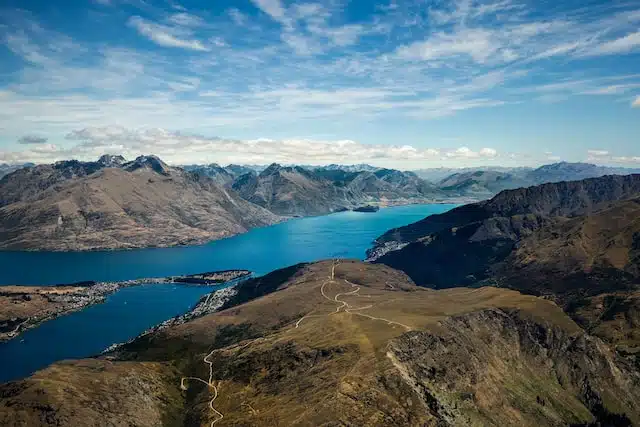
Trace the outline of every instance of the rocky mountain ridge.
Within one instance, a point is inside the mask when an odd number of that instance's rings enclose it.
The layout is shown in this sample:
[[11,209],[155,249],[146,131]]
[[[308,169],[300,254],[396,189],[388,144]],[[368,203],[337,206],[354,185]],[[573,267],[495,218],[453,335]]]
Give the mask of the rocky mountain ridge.
[[268,209],[277,214],[298,216],[317,215],[343,210],[371,203],[394,204],[433,200],[437,198],[444,198],[443,194],[413,173],[387,169],[379,169],[373,172],[365,171],[353,172],[335,168],[318,169],[312,170],[297,166],[283,166],[274,163],[260,173],[250,173],[240,176],[233,182],[232,187],[244,198]]
[[386,169],[376,169],[363,165],[353,167],[375,170],[350,172],[331,166],[314,170],[296,166],[270,165],[259,173],[244,166],[232,165],[223,168],[216,164],[172,167],[154,155],[140,156],[131,161],[117,155],[103,155],[97,161],[87,162],[72,160],[23,168],[5,176],[0,181],[0,249],[81,250],[130,248],[200,243],[237,234],[256,226],[272,224],[286,217],[320,215],[370,204],[382,205],[424,202],[447,198],[441,192],[412,173]]
[[611,176],[504,191],[490,200],[457,208],[444,214],[431,216],[408,226],[393,230],[378,238],[376,248],[369,252],[372,260],[404,271],[419,285],[437,288],[489,285],[514,289],[554,300],[581,325],[614,346],[622,354],[628,355],[640,366],[640,360],[635,356],[640,348],[640,199],[640,175]]
[[[450,175],[435,180],[437,187],[452,194],[481,198],[489,198],[503,190],[513,189],[563,181],[572,181],[611,175],[624,175],[640,173],[640,169],[612,167],[601,166],[587,163],[578,163],[560,162],[535,168],[473,168],[456,171]],[[419,172],[424,176],[428,176],[428,170]]]
[[76,250],[117,249],[202,243],[244,232],[251,228],[277,223],[281,218],[262,208],[248,202],[208,177],[171,167],[155,156],[141,156],[127,163],[122,157],[103,156],[96,162],[63,161],[50,165],[40,165],[16,171],[0,179],[0,249]]

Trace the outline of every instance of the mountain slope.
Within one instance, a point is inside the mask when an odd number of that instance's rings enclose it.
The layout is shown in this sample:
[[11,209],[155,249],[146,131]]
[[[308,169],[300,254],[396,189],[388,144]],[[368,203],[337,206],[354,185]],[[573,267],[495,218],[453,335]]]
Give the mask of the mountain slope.
[[367,203],[407,203],[431,200],[444,197],[443,193],[411,172],[404,172],[388,169],[378,169],[374,171],[356,171],[335,167],[320,168],[312,170],[298,166],[286,167],[277,164],[273,164],[258,174],[252,172],[238,177],[233,184],[233,188],[244,198],[268,209],[277,214],[298,216],[317,215],[353,208]]
[[438,188],[444,191],[450,192],[454,194],[480,197],[487,198],[503,190],[517,188],[529,185],[531,183],[526,178],[515,173],[510,173],[494,171],[480,171],[456,173],[447,177],[438,183]]
[[[161,413],[164,425],[344,425],[399,426],[492,425],[557,426],[615,419],[621,426],[640,419],[635,403],[640,397],[640,379],[633,369],[599,340],[586,334],[551,302],[509,290],[495,288],[435,290],[416,287],[404,274],[384,266],[347,261],[337,264],[330,261],[292,267],[240,284],[219,312],[143,336],[105,358],[56,364],[28,379],[0,386],[0,424],[19,425],[15,420],[37,420],[42,425],[95,425],[99,419],[135,419],[138,426],[157,425]],[[82,401],[72,393],[57,393],[61,379],[65,388],[82,393]],[[149,371],[164,368],[163,385]],[[92,375],[80,375],[87,365],[93,367]],[[113,373],[130,372],[117,379]]]
[[376,240],[377,248],[388,242],[407,243],[445,229],[460,226],[494,217],[507,217],[515,215],[569,216],[590,213],[614,201],[632,198],[640,194],[640,175],[629,175],[625,176],[608,176],[578,181],[545,184],[538,186],[504,191],[490,200],[461,206],[443,214],[431,216],[415,223],[388,231]]
[[31,167],[35,165],[33,163],[17,164],[10,164],[0,163],[0,178],[15,171],[26,167]]
[[244,232],[253,227],[267,225],[278,221],[278,217],[260,207],[247,202],[233,192],[223,188],[207,177],[170,167],[154,156],[141,156],[135,160],[112,167],[105,165],[106,159],[96,162],[60,162],[53,165],[42,165],[14,172],[0,180],[0,248],[11,249],[74,250],[113,249],[200,243]]
[[[552,184],[504,192],[489,201],[460,207],[444,214],[431,217],[381,236],[378,246],[369,253],[375,261],[405,271],[417,284],[436,288],[489,285],[510,288],[555,300],[578,322],[589,331],[599,336],[634,358],[640,344],[640,175],[608,176],[573,182]],[[401,241],[387,240],[396,237]]]
[[478,171],[487,172],[492,172],[506,174],[522,174],[528,171],[532,170],[532,168],[526,167],[511,167],[489,166],[483,167],[473,167],[453,168],[441,167],[435,168],[419,169],[414,171],[419,177],[433,183],[437,183],[446,179],[451,176],[461,174],[473,173]]
[[347,189],[339,187],[311,171],[300,167],[284,167],[277,164],[273,164],[259,174],[251,173],[240,176],[233,184],[233,189],[245,199],[280,215],[298,216],[319,215],[336,211],[353,206],[359,199],[358,195],[351,192]]
[[556,182],[581,180],[609,175],[623,175],[640,173],[640,169],[618,168],[601,166],[585,163],[575,163],[562,162],[542,166],[536,169],[518,168],[497,168],[482,170],[462,170],[445,177],[437,183],[438,187],[444,191],[461,196],[465,196],[481,198],[488,198],[503,190],[512,189]]
[[229,186],[238,175],[227,169],[222,167],[215,163],[205,165],[189,165],[183,166],[184,170],[209,177],[213,179],[218,185],[223,186]]

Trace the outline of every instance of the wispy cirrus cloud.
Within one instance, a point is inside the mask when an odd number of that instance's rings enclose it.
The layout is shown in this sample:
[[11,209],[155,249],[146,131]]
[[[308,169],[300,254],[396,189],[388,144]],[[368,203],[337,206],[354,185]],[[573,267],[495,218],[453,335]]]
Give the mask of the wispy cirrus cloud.
[[584,56],[599,56],[619,54],[632,52],[632,51],[640,48],[640,31],[638,31],[610,41],[602,42],[584,53]]
[[[197,51],[207,51],[210,49],[203,42],[194,38],[189,38],[190,34],[181,27],[174,27],[149,21],[139,16],[133,16],[129,19],[128,24],[142,35],[161,46],[186,49]],[[185,17],[177,20],[183,23],[179,25],[184,25]],[[189,20],[193,19],[191,16]]]
[[[618,106],[636,106],[640,75],[629,72],[628,65],[636,54],[640,7],[632,2],[581,8],[563,4],[541,10],[538,4],[516,0],[458,0],[429,3],[414,0],[378,5],[365,15],[354,18],[341,2],[326,1],[296,2],[273,0],[256,0],[249,4],[223,9],[217,3],[204,11],[151,1],[113,0],[110,8],[91,6],[100,17],[128,34],[126,38],[106,40],[65,35],[65,29],[42,20],[25,11],[0,16],[0,39],[14,61],[0,88],[0,128],[12,145],[23,135],[35,132],[46,136],[62,150],[71,143],[62,137],[71,129],[82,127],[103,127],[115,122],[128,128],[165,126],[212,135],[240,135],[246,140],[267,134],[280,141],[299,134],[320,142],[319,134],[330,133],[333,139],[352,139],[365,133],[376,143],[399,144],[397,135],[407,128],[429,140],[431,128],[440,128],[434,134],[467,132],[482,137],[486,131],[473,117],[491,117],[510,110],[506,106],[546,104],[567,101],[596,99]],[[448,160],[489,159],[446,150]],[[427,121],[457,116],[445,132],[440,124]],[[602,65],[601,56],[608,61],[627,60],[627,68]],[[479,153],[484,143],[475,140],[469,153]]]

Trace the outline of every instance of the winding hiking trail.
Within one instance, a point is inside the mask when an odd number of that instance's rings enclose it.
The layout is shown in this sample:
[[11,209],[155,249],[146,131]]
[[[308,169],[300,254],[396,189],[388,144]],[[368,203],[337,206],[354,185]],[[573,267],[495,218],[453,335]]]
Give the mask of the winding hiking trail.
[[[413,328],[405,324],[388,319],[358,312],[357,311],[374,308],[373,304],[360,307],[355,307],[347,302],[338,298],[342,296],[357,296],[370,298],[372,295],[360,295],[359,293],[361,286],[355,284],[346,279],[342,279],[345,283],[350,285],[354,289],[348,292],[338,292],[332,299],[325,291],[326,286],[330,284],[339,284],[335,279],[335,268],[340,264],[339,260],[334,260],[332,265],[331,272],[327,281],[323,282],[320,289],[321,295],[330,302],[339,304],[334,312],[329,314],[340,313],[342,309],[345,313],[357,315],[373,320],[383,321],[390,325],[396,325],[404,328],[408,331],[412,330]],[[304,319],[312,317],[321,317],[326,315],[312,315],[313,311],[298,320],[295,325],[295,328],[298,328]],[[395,287],[387,282],[386,284],[395,291]]]
[[[217,398],[219,393],[218,386],[214,384],[213,377],[213,363],[210,359],[216,351],[221,349],[214,349],[203,358],[203,362],[209,366],[209,377],[207,381],[197,377],[182,377],[180,387],[183,391],[189,389],[185,384],[185,380],[194,380],[202,383],[213,389],[213,396],[209,403],[209,407],[217,418],[211,422],[210,426],[212,426],[223,419],[225,416],[212,405]],[[259,337],[251,340],[247,343],[239,347],[236,351],[242,350],[254,342],[263,340],[265,338]],[[248,405],[254,413],[256,411],[249,405]]]
[[210,409],[213,411],[217,418],[211,422],[211,426],[223,419],[224,415],[214,408],[213,403],[218,397],[218,390],[217,386],[213,382],[213,361],[208,360],[213,354],[217,350],[213,350],[203,358],[204,363],[209,364],[209,377],[208,382],[202,379],[197,377],[182,377],[181,382],[181,390],[187,390],[188,386],[185,386],[185,380],[193,380],[201,382],[213,389],[214,394],[212,399],[210,400],[209,405]]
[[13,331],[9,332],[8,336],[12,337],[16,335],[21,327],[28,322],[28,321],[32,319],[29,316],[27,319],[17,325]]
[[[340,264],[339,260],[333,260],[330,274],[327,280],[323,282],[320,288],[321,295],[327,300],[333,303],[337,304],[336,311],[326,314],[313,314],[315,310],[300,318],[295,324],[295,329],[298,329],[303,320],[313,317],[322,317],[343,312],[364,317],[373,320],[382,321],[392,326],[399,326],[404,328],[408,331],[412,330],[413,328],[405,324],[388,319],[374,316],[358,311],[374,308],[373,304],[357,307],[339,298],[342,296],[356,296],[360,297],[371,298],[371,295],[360,295],[361,286],[355,284],[346,279],[341,279],[347,284],[351,286],[352,290],[345,292],[338,292],[331,298],[325,291],[327,285],[340,283],[335,280],[335,269]],[[213,363],[210,359],[218,349],[212,351],[203,358],[203,362],[209,366],[209,378],[206,380],[196,377],[182,377],[180,387],[183,390],[187,390],[189,386],[185,385],[185,381],[191,380],[201,382],[213,390],[213,396],[209,402],[209,407],[216,417],[210,424],[211,427],[224,418],[224,415],[216,409],[213,405],[219,394],[218,386],[213,382]],[[244,349],[246,347],[256,341],[262,340],[265,338],[257,338],[242,346],[238,350]],[[391,289],[396,290],[393,285],[386,283]],[[257,411],[248,405],[253,413]],[[207,305],[210,294],[204,304]]]

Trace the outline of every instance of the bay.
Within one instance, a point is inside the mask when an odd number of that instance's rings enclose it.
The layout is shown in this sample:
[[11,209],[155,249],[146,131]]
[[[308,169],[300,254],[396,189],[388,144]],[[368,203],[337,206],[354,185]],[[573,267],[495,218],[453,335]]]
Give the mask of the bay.
[[[198,246],[144,249],[124,251],[68,252],[0,252],[0,284],[22,284],[49,285],[89,280],[102,281],[116,281],[147,277],[161,277],[229,269],[247,269],[259,275],[300,262],[308,262],[332,257],[364,259],[366,250],[371,247],[372,241],[387,230],[414,222],[426,216],[447,211],[456,205],[430,204],[386,208],[374,213],[343,212],[324,216],[294,219],[277,225],[252,230],[244,234]],[[113,343],[125,341],[154,325],[190,309],[202,295],[212,291],[215,287],[194,287],[174,285],[148,285],[122,289],[108,298],[106,302],[47,322],[0,346],[0,382],[21,378],[58,360],[95,355]]]

